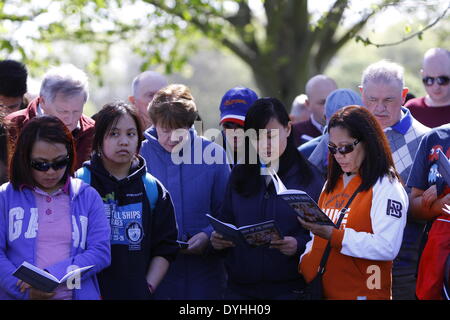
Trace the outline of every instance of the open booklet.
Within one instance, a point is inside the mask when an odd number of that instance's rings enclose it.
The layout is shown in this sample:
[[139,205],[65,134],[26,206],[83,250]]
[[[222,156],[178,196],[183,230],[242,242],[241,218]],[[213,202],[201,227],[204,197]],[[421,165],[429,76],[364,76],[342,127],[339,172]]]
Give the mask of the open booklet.
[[438,170],[439,172],[442,176],[447,185],[449,185],[450,187],[450,161],[442,151],[441,149],[438,149]]
[[215,218],[208,214],[206,215],[214,229],[217,232],[223,236],[225,240],[231,241],[236,245],[249,245],[252,247],[257,247],[265,245],[269,245],[272,240],[279,240],[283,238],[280,231],[276,225],[274,220],[270,220],[255,224],[238,227],[228,223],[223,222]]
[[287,189],[277,174],[274,170],[269,169],[268,171],[271,177],[275,187],[277,195],[287,202],[294,210],[300,218],[307,222],[315,223],[323,225],[328,225],[336,227],[330,218],[323,212],[315,201],[305,192],[301,190],[291,189]]
[[34,288],[48,293],[52,292],[61,284],[73,276],[82,275],[80,274],[94,267],[94,265],[87,266],[82,268],[77,268],[69,272],[62,278],[58,279],[54,276],[46,271],[39,268],[25,261],[17,268],[13,274],[16,277],[29,284]]

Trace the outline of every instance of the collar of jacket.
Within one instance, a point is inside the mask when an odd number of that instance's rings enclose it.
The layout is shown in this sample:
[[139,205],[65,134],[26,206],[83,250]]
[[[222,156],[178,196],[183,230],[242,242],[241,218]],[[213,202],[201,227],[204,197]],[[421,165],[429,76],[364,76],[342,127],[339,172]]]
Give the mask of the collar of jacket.
[[413,120],[412,116],[409,110],[409,109],[403,107],[401,108],[402,116],[401,118],[398,122],[389,128],[403,135],[408,131],[412,124]]

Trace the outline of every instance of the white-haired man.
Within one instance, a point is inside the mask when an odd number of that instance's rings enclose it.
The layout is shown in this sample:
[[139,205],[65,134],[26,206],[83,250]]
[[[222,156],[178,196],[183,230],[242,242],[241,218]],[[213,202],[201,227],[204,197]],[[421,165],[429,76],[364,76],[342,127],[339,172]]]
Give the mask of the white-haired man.
[[129,98],[129,101],[135,106],[137,110],[142,123],[142,127],[144,131],[152,125],[148,110],[149,104],[152,100],[157,91],[164,87],[168,85],[168,81],[164,76],[157,72],[153,71],[145,71],[135,77],[132,83],[132,94]]
[[27,108],[12,113],[4,119],[8,127],[8,143],[13,147],[24,125],[31,119],[44,114],[56,116],[63,122],[72,134],[75,140],[77,162],[75,169],[81,167],[83,162],[89,159],[91,153],[95,122],[89,117],[83,114],[83,109],[88,97],[88,77],[83,71],[74,66],[69,64],[50,69],[45,75],[40,88],[39,96],[30,102]]
[[423,85],[427,93],[427,96],[412,99],[405,104],[415,118],[422,123],[430,128],[434,128],[445,124],[450,123],[450,51],[442,48],[432,48],[425,53],[421,72]]
[[[430,130],[412,117],[408,109],[402,107],[408,90],[404,84],[403,67],[393,62],[382,60],[367,67],[363,73],[360,87],[363,103],[375,117],[384,130],[389,142],[395,166],[405,184],[406,183],[421,137]],[[408,220],[404,232],[402,246],[393,266],[393,299],[415,299],[416,273],[421,236],[424,224],[413,220],[408,213]],[[410,194],[410,189],[405,187],[406,191]]]

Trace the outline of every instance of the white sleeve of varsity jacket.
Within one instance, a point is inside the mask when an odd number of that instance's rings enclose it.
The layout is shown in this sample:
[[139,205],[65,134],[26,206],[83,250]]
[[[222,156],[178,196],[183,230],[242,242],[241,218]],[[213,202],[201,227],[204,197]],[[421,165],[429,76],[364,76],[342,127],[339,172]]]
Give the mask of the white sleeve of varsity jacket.
[[349,256],[371,260],[388,261],[394,260],[398,253],[402,242],[404,228],[406,224],[409,201],[407,194],[400,182],[396,180],[392,182],[386,177],[374,184],[373,191],[372,205],[370,213],[373,233],[362,232],[358,232],[350,228],[345,229],[342,245],[341,253]]

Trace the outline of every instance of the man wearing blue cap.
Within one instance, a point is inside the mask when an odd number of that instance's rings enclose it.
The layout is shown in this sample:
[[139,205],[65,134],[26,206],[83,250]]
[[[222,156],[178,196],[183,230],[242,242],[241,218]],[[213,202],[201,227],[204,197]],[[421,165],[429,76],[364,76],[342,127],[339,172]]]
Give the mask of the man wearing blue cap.
[[250,107],[258,98],[257,94],[251,89],[243,87],[236,87],[227,91],[222,98],[220,106],[220,124],[222,127],[222,132],[223,146],[226,151],[227,156],[227,160],[231,168],[236,164],[242,162],[244,158],[245,152],[244,125],[247,112]]

